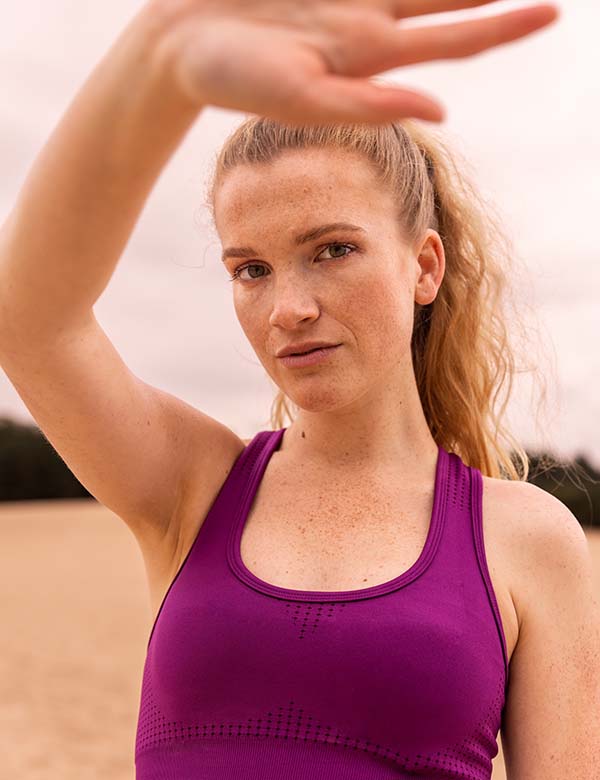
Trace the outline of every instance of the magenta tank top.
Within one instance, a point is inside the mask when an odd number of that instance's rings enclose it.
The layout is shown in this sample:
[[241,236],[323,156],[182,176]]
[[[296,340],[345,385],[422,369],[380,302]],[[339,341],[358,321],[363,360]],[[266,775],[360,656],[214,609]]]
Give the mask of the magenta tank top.
[[507,690],[508,672],[506,640],[486,561],[482,531],[482,478],[480,470],[465,466],[459,456],[438,447],[433,509],[425,545],[413,566],[384,584],[348,591],[303,591],[274,586],[254,576],[241,560],[240,543],[243,527],[263,474],[286,429],[259,432],[237,458],[165,596],[150,633],[143,675],[135,750],[136,780],[383,780],[414,777],[490,780]]

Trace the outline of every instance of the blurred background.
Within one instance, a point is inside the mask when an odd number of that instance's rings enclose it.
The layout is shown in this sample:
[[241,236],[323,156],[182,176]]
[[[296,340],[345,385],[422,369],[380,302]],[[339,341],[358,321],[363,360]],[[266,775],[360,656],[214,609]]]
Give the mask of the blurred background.
[[[599,81],[597,77],[597,37],[600,9],[592,0],[571,0],[558,23],[527,38],[466,59],[418,65],[386,73],[384,78],[437,95],[449,110],[441,128],[451,146],[467,159],[480,189],[499,212],[523,267],[514,286],[541,341],[532,359],[545,373],[549,394],[546,417],[535,427],[536,391],[527,374],[517,375],[507,421],[530,454],[546,452],[584,466],[591,479],[579,487],[543,483],[569,505],[585,528],[600,571],[598,488],[600,465],[600,252],[594,228],[600,199]],[[96,777],[104,773],[117,780],[133,777],[133,748],[142,665],[151,622],[142,557],[127,527],[80,486],[42,436],[10,381],[0,368],[0,587],[5,596],[0,603],[0,741],[7,774],[24,779]],[[236,112],[206,108],[164,171],[148,201],[107,290],[94,306],[96,316],[129,367],[142,379],[181,398],[229,426],[244,439],[267,427],[274,388],[237,323],[228,276],[219,259],[220,245],[203,204],[206,180],[223,140],[243,118]],[[22,0],[0,9],[0,222],[10,210],[30,166],[82,83],[142,3],[138,1]],[[485,8],[408,21],[407,26],[488,15],[533,3],[497,2]],[[495,764],[494,780],[502,779],[501,755]]]

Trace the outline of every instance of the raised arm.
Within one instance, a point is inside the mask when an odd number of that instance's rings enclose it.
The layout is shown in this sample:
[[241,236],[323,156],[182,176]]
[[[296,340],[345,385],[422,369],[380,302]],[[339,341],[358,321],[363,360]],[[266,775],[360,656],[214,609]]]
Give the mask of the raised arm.
[[169,85],[164,69],[158,65],[155,55],[169,21],[156,4],[148,4],[133,18],[84,83],[33,164],[13,208],[0,231],[0,346],[7,341],[45,339],[89,317],[92,307],[107,286],[146,201],[160,173],[202,110]]
[[129,369],[93,315],[92,307],[107,285],[155,181],[201,110],[202,103],[193,103],[174,87],[157,55],[168,20],[155,3],[145,5],[122,32],[82,86],[36,160],[0,233],[0,365],[47,439],[90,493],[127,523],[139,542],[146,563],[154,605],[158,602],[177,567],[180,535],[187,516],[198,523],[244,443],[229,428],[174,396],[144,382]]

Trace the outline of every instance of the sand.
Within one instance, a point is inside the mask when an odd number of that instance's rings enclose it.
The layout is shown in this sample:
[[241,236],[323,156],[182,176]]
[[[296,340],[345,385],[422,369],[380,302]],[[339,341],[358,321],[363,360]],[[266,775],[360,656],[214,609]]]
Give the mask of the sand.
[[[64,501],[0,503],[0,580],[3,596],[0,602],[0,720],[2,776],[22,780],[134,780],[135,733],[143,664],[152,617],[147,591],[143,560],[134,536],[118,517],[95,501],[77,499]],[[600,594],[600,531],[586,531],[596,565],[597,585]],[[500,741],[500,752],[494,761],[493,780],[505,780]]]

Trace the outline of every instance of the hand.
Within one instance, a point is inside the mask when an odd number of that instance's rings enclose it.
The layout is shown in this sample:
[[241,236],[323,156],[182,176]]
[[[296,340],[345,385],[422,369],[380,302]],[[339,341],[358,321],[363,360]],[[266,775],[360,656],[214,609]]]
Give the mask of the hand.
[[445,117],[442,104],[422,93],[392,85],[378,84],[367,77],[402,66],[431,60],[465,57],[525,36],[552,23],[559,17],[559,9],[550,3],[511,11],[486,18],[403,30],[400,19],[491,4],[492,0],[154,0],[154,7],[169,20],[157,56],[174,78],[174,87],[199,106],[212,105],[265,116],[290,124],[320,124],[333,121],[381,124],[408,116],[439,122]]

